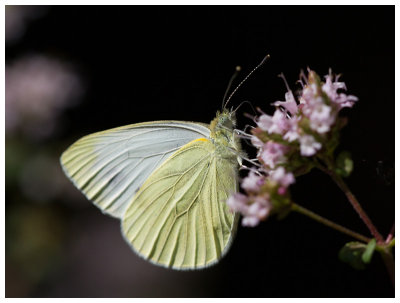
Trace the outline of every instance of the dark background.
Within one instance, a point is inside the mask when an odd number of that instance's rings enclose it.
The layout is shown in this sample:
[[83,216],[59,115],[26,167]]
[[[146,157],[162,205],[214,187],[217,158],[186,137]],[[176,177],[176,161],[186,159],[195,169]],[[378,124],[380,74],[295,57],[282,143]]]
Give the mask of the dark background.
[[[309,67],[321,75],[327,74],[329,69],[342,74],[349,93],[360,97],[355,107],[343,111],[350,121],[343,131],[340,148],[351,151],[356,167],[347,182],[380,231],[386,236],[394,220],[394,6],[323,6],[281,6],[91,6],[47,7],[29,22],[20,38],[6,43],[6,66],[12,67],[19,58],[34,54],[51,57],[71,65],[81,81],[83,92],[73,106],[66,106],[57,116],[55,130],[45,137],[38,138],[22,132],[6,133],[6,297],[392,297],[394,293],[380,256],[376,254],[367,270],[358,271],[339,261],[337,255],[340,248],[351,239],[297,214],[291,214],[281,222],[272,217],[255,228],[240,227],[231,250],[218,265],[201,271],[179,272],[157,267],[141,259],[132,252],[121,236],[119,221],[104,215],[81,195],[63,175],[57,158],[68,146],[83,135],[105,129],[143,121],[170,119],[209,122],[220,108],[224,91],[236,65],[243,66],[242,79],[268,52],[272,59],[242,87],[230,104],[236,106],[246,99],[270,114],[274,111],[271,102],[284,99],[285,87],[277,75],[283,71],[293,90],[300,70]],[[344,196],[328,177],[316,171],[297,179],[292,189],[292,196],[296,202],[363,234],[368,232]],[[252,123],[243,113],[254,113],[250,106],[244,104],[238,114],[239,128]],[[27,180],[40,189],[39,198],[22,189]],[[47,159],[32,170],[31,157],[41,158],[43,154]],[[58,189],[54,195],[40,197],[45,191]],[[29,166],[30,174],[24,171]]]

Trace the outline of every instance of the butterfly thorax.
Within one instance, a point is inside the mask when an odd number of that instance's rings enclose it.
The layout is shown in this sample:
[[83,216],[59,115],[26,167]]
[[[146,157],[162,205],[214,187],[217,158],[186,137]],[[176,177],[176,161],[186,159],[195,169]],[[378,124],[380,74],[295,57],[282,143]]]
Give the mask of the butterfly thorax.
[[220,151],[219,154],[228,155],[228,154],[232,156],[236,159],[237,156],[240,156],[241,152],[240,142],[238,138],[234,133],[234,129],[236,125],[236,117],[235,112],[224,109],[221,113],[218,111],[216,117],[212,120],[210,124],[211,138],[217,146],[217,152]]

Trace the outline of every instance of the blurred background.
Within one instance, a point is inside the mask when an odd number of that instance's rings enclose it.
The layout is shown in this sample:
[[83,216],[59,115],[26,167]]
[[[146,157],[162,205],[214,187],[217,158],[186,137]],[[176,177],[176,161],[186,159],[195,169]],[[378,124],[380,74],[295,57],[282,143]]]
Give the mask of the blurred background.
[[[281,222],[272,217],[255,228],[240,228],[230,251],[218,265],[201,271],[179,272],[157,267],[143,260],[133,253],[120,235],[120,221],[104,215],[81,194],[64,175],[59,164],[59,156],[69,145],[84,135],[109,128],[145,121],[169,119],[208,122],[212,120],[221,103],[228,82],[237,64],[243,67],[242,79],[268,52],[272,59],[249,80],[233,99],[231,105],[236,106],[246,100],[268,113],[274,112],[270,102],[284,99],[285,85],[277,75],[283,71],[293,91],[301,69],[311,68],[322,76],[331,68],[346,82],[349,94],[359,96],[359,101],[354,107],[343,111],[350,121],[342,133],[341,149],[350,150],[356,167],[347,182],[383,235],[390,231],[394,218],[394,6],[325,6],[321,7],[265,6],[110,6],[6,6],[5,130],[6,134],[6,297],[392,297],[394,293],[380,256],[376,255],[366,271],[358,271],[339,261],[337,255],[341,247],[351,239],[298,214],[291,214]],[[363,234],[368,232],[344,196],[328,177],[314,171],[296,180],[291,194],[296,202]],[[247,104],[241,107],[238,117],[240,129],[253,122],[242,113],[255,114]],[[255,152],[243,144],[250,154]]]

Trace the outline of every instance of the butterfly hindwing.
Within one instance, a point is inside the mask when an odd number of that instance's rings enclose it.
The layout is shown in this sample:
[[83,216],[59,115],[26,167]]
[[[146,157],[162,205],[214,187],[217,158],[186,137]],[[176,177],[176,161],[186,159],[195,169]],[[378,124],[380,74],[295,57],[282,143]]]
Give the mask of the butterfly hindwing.
[[210,139],[201,138],[186,144],[171,156],[155,171],[149,176],[127,208],[122,220],[122,231],[128,243],[143,257],[157,264],[178,269],[192,269],[206,267],[216,262],[222,257],[229,247],[236,230],[238,216],[231,212],[225,202],[229,195],[236,190],[237,182],[237,163],[230,158],[226,158],[218,150]]

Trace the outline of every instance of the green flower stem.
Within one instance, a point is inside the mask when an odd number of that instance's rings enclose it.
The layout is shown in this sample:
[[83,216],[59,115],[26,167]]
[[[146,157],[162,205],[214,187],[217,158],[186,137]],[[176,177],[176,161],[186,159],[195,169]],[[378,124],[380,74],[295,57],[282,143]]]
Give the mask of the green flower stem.
[[371,240],[370,239],[360,234],[340,225],[321,216],[295,203],[291,203],[291,208],[292,210],[307,216],[312,219],[318,222],[334,229],[349,236],[361,241],[367,243]]
[[326,164],[327,164],[328,168],[325,167],[317,162],[313,163],[317,166],[316,167],[324,172],[330,176],[344,193],[353,207],[356,212],[357,212],[361,219],[368,228],[373,236],[377,241],[379,243],[384,243],[384,239],[370,219],[366,212],[365,212],[356,198],[352,193],[346,184],[340,176],[334,172],[334,168],[333,161],[328,161],[330,160],[323,159]]

